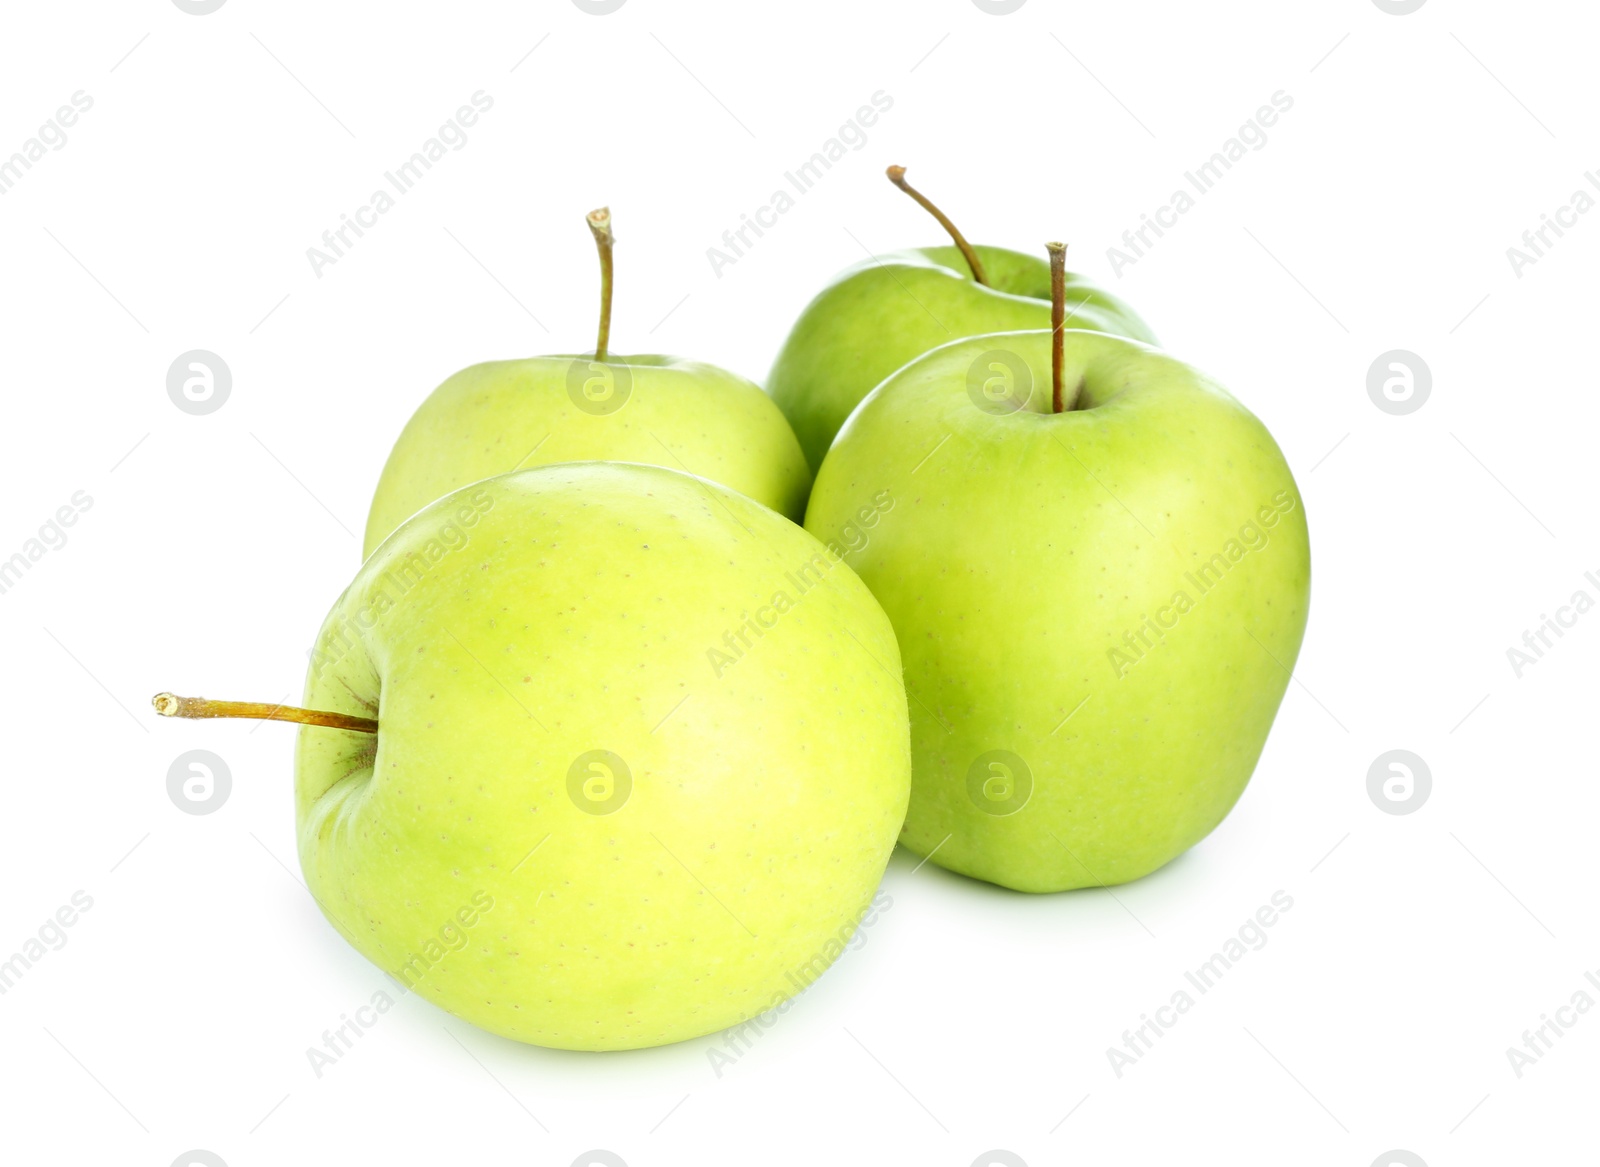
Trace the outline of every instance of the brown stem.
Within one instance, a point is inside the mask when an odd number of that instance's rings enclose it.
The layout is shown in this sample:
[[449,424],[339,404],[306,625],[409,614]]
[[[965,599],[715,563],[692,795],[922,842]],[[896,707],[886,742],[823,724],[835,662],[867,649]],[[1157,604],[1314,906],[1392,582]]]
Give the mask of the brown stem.
[[237,718],[280,721],[376,734],[380,728],[377,720],[349,715],[266,703],[228,701],[183,697],[164,692],[155,696],[151,701],[159,715],[195,719],[218,718]]
[[595,239],[599,255],[601,272],[601,307],[595,361],[604,362],[608,351],[612,301],[613,279],[613,254],[614,236],[612,232],[609,208],[603,207],[590,212],[587,216],[587,223]]
[[907,194],[933,216],[948,233],[965,258],[977,283],[984,286],[990,285],[983,267],[975,251],[955,225],[936,205],[905,181],[905,167],[891,164],[886,172],[891,182]]
[[1046,244],[1050,259],[1052,307],[1051,311],[1052,333],[1052,400],[1053,412],[1060,413],[1072,407],[1063,401],[1062,370],[1064,350],[1065,298],[1065,260],[1066,244],[1058,242],[1051,242]]

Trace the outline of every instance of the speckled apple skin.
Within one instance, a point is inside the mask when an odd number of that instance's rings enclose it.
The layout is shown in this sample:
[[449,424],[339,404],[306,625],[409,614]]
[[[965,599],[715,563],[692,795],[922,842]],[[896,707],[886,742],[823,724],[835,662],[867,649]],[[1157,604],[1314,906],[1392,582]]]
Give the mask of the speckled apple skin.
[[[812,469],[817,469],[841,425],[863,398],[887,376],[931,348],[972,335],[1024,329],[1049,329],[1051,316],[1049,267],[1046,258],[988,246],[975,247],[990,283],[976,284],[964,259],[954,245],[911,250],[868,259],[839,274],[801,313],[776,360],[766,386],[792,425]],[[1065,299],[1069,327],[1102,331],[1154,343],[1155,337],[1131,307],[1079,274],[1068,272]]]
[[643,463],[677,469],[722,483],[798,522],[802,516],[812,476],[792,430],[773,401],[755,384],[721,368],[669,356],[614,356],[606,363],[612,383],[596,382],[603,391],[616,392],[617,379],[627,377],[628,393],[617,408],[595,413],[579,407],[571,391],[589,380],[591,357],[567,355],[491,362],[471,366],[446,379],[421,405],[401,433],[383,469],[369,513],[362,554],[368,557],[401,522],[452,490],[495,475],[543,465],[594,460]]
[[[486,1030],[528,1043],[587,1051],[655,1046],[717,1031],[789,998],[837,956],[874,895],[903,819],[909,793],[909,726],[896,642],[884,612],[852,572],[800,527],[739,494],[701,479],[655,467],[594,463],[539,468],[484,481],[436,502],[401,527],[364,566],[330,613],[313,654],[305,705],[379,718],[377,736],[308,727],[298,737],[296,795],[300,859],[308,885],[329,920],[362,954],[433,1002]],[[631,794],[609,814],[586,813],[568,787],[573,761],[595,749],[616,753],[631,773]],[[750,613],[764,628],[719,676],[709,654]],[[771,605],[778,591],[792,601],[785,612]]]
[[[883,384],[852,415],[819,472],[806,520],[812,532],[833,531],[881,491],[897,500],[849,562],[888,612],[901,645],[912,718],[914,791],[901,842],[949,869],[1016,889],[1038,892],[1123,883],[1161,867],[1206,836],[1234,806],[1256,766],[1300,649],[1309,604],[1310,556],[1304,506],[1284,458],[1266,428],[1214,381],[1163,353],[1124,338],[1067,330],[1063,384],[1084,384],[1081,410],[1051,413],[1049,332],[1025,332],[974,338],[931,351]],[[1033,381],[1026,408],[992,413],[969,393],[969,370],[993,373],[996,350],[1019,356]],[[1028,768],[1032,790],[1019,809],[1020,778],[979,761],[991,751],[1009,751]]]

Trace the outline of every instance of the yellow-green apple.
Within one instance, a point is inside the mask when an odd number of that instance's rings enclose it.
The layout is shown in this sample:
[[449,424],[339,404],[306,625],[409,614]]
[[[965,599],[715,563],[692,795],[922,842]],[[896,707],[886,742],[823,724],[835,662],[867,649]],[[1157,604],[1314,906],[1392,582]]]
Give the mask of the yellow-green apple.
[[615,356],[609,350],[613,252],[610,213],[604,207],[588,216],[602,259],[601,323],[594,353],[485,362],[449,376],[423,403],[403,430],[382,471],[367,520],[363,555],[369,555],[406,518],[449,491],[494,475],[532,466],[594,460],[648,463],[683,470],[722,483],[795,520],[802,516],[811,474],[794,435],[772,400],[755,384],[726,370],[694,361],[659,355]]
[[[818,467],[841,425],[858,403],[885,377],[931,348],[963,337],[994,332],[1049,327],[1051,307],[1049,266],[1036,257],[1001,248],[970,245],[940,211],[905,184],[903,167],[889,167],[889,177],[931,211],[951,235],[956,245],[915,249],[870,258],[842,272],[808,304],[793,327],[771,371],[766,388],[790,422],[813,470]],[[1155,336],[1131,308],[1081,275],[1066,273],[1065,291],[1069,325],[1154,342]]]
[[712,1032],[784,1004],[838,957],[870,906],[904,816],[910,786],[907,713],[896,642],[882,610],[834,549],[740,493],[672,470],[636,465],[589,463],[544,467],[490,479],[444,497],[406,522],[363,566],[330,613],[316,641],[302,710],[255,710],[162,694],[157,709],[187,716],[270,716],[301,721],[295,780],[300,859],[309,889],[334,927],[371,961],[441,1007],[493,1033],[549,1047],[600,1050],[654,1046]]
[[818,473],[806,521],[814,532],[832,531],[885,490],[898,501],[848,561],[886,609],[901,645],[912,718],[913,794],[901,842],[950,869],[1012,888],[1037,892],[1122,883],[1158,869],[1208,834],[1237,802],[1258,761],[1300,649],[1309,600],[1309,546],[1303,502],[1283,455],[1264,425],[1212,379],[1149,345],[1089,331],[1063,330],[1054,379],[1051,330],[981,336],[938,347],[887,379],[851,415]]

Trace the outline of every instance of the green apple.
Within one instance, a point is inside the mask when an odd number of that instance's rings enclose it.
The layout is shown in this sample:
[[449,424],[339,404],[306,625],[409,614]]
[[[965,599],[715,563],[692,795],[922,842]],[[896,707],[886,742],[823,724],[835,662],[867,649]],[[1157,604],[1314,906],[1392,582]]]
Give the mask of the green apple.
[[[1051,331],[973,337],[937,348],[889,377],[853,413],[818,472],[806,519],[809,530],[833,532],[886,491],[899,503],[846,558],[887,611],[901,645],[912,715],[913,795],[901,842],[951,870],[1016,889],[1037,892],[1122,883],[1160,868],[1215,829],[1239,798],[1259,758],[1301,646],[1309,599],[1309,547],[1303,502],[1282,454],[1263,424],[1209,377],[1143,343],[1087,331],[1064,330],[1058,377],[1053,377]],[[1052,382],[1065,387],[1056,411]]]
[[[1038,258],[1002,248],[970,246],[935,208],[958,245],[917,249],[871,258],[842,272],[808,304],[793,327],[773,366],[766,388],[791,423],[813,471],[818,467],[841,425],[856,406],[884,378],[929,349],[970,335],[1050,327],[1051,295],[1049,266]],[[1068,325],[1155,342],[1155,336],[1131,308],[1081,275],[1066,274]],[[901,168],[890,167],[890,177],[905,189]]]
[[885,615],[838,553],[742,494],[670,469],[593,462],[539,468],[481,481],[434,503],[405,523],[365,564],[332,610],[316,642],[304,700],[320,716],[351,715],[372,731],[302,728],[297,752],[296,801],[300,856],[308,887],[335,928],[375,964],[448,1011],[496,1034],[549,1047],[600,1050],[654,1046],[712,1032],[784,1004],[837,957],[868,912],[904,816],[910,779],[907,711],[896,643]]
[[609,212],[602,208],[589,216],[602,259],[601,329],[595,352],[482,363],[457,372],[438,387],[407,423],[382,471],[368,517],[363,554],[368,557],[401,522],[432,501],[464,485],[523,467],[594,460],[646,463],[680,469],[722,483],[795,520],[802,516],[811,475],[794,435],[771,399],[754,383],[714,366],[667,356],[615,356],[608,353],[612,262]]

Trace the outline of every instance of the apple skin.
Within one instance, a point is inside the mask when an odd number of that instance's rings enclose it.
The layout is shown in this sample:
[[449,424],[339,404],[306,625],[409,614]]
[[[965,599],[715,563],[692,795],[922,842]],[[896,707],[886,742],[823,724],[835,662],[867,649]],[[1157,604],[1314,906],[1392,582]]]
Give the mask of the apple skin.
[[[1257,763],[1301,646],[1310,597],[1309,545],[1303,504],[1284,457],[1265,427],[1214,381],[1162,352],[1123,338],[1066,329],[1063,384],[1084,383],[1080,410],[1051,413],[1049,332],[981,336],[937,348],[886,380],[852,414],[818,473],[806,520],[812,531],[833,530],[876,492],[888,491],[901,501],[847,560],[889,613],[901,647],[912,716],[913,796],[901,843],[953,871],[1030,893],[1123,883],[1158,869],[1207,835],[1236,803]],[[1020,361],[1010,398],[1028,405],[1007,413],[1004,378],[985,396],[981,387],[1003,364],[997,351]]]
[[[391,452],[376,489],[366,529],[363,555],[368,557],[396,526],[426,505],[461,486],[516,469],[567,462],[598,460],[645,463],[678,469],[722,483],[799,522],[812,478],[791,429],[768,396],[754,383],[714,366],[667,356],[610,356],[603,375],[587,355],[561,355],[477,364],[452,375],[433,392],[412,417]],[[598,400],[584,394],[587,385]]]
[[[904,251],[870,259],[842,272],[810,302],[793,327],[769,375],[767,390],[788,418],[814,471],[821,463],[838,429],[860,401],[888,375],[931,348],[971,335],[1051,327],[1050,267],[1045,259],[1001,248],[975,246],[991,286],[978,285],[957,247],[945,246]],[[1154,344],[1155,336],[1130,307],[1078,274],[1068,272],[1065,301],[1068,326],[1117,334]]]
[[[906,704],[892,628],[863,583],[806,531],[734,491],[672,470],[592,462],[539,468],[480,482],[434,503],[402,526],[360,570],[319,634],[304,695],[307,706],[379,718],[378,735],[307,727],[298,737],[296,799],[300,859],[309,889],[334,927],[371,961],[450,1012],[496,1034],[539,1045],[587,1051],[655,1046],[713,1032],[782,1003],[836,958],[873,898],[903,819],[911,781]],[[573,778],[615,776],[581,760],[602,749],[622,758],[632,791],[610,814],[579,809],[604,805],[604,785],[580,799]],[[716,676],[709,653],[751,613],[764,625],[742,656]],[[767,606],[778,591],[793,601],[787,612]],[[811,564],[803,594],[792,576]]]

